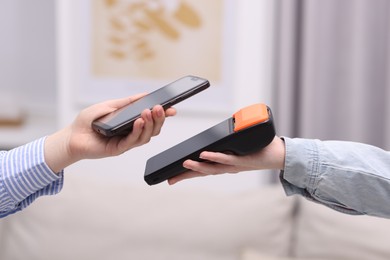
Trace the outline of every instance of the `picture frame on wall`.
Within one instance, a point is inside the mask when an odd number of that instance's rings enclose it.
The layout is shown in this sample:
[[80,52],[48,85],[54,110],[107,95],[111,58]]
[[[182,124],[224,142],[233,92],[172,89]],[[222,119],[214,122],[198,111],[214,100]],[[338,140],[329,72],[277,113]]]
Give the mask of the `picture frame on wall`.
[[234,1],[229,0],[85,0],[79,2],[78,14],[79,18],[78,39],[79,57],[77,73],[80,84],[75,91],[76,101],[82,105],[87,105],[111,98],[127,96],[143,92],[150,92],[179,78],[188,75],[200,76],[209,80],[212,85],[206,91],[178,105],[180,109],[212,112],[216,112],[229,110],[234,100],[233,86],[234,82],[234,30],[235,22]]

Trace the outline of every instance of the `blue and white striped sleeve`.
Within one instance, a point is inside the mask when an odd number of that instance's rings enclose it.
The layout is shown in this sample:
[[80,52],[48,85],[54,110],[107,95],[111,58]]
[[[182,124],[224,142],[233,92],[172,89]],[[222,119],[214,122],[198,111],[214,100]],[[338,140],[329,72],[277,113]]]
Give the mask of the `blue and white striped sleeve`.
[[0,151],[0,218],[24,209],[29,205],[37,198],[44,195],[53,195],[59,192],[63,186],[63,171],[56,174],[49,168],[44,159],[44,144],[46,137],[44,137],[35,141],[8,151]]

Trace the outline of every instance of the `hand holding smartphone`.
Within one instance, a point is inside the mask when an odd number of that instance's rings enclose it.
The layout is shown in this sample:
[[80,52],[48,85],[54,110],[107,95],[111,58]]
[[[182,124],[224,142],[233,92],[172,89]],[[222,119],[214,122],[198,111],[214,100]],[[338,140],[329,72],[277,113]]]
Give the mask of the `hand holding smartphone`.
[[126,106],[104,116],[96,120],[92,123],[92,128],[99,133],[105,136],[109,137],[117,135],[125,135],[131,132],[133,127],[134,121],[140,117],[142,111],[146,109],[151,109],[156,105],[161,105],[164,109],[164,110],[204,90],[210,86],[209,80],[194,76],[185,76],[165,86],[160,88],[133,102]]

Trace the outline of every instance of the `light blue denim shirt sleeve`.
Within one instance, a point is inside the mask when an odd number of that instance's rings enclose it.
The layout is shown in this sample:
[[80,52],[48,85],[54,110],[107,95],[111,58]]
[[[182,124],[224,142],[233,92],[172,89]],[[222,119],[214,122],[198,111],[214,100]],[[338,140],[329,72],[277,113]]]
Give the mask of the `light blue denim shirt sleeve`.
[[56,174],[48,167],[45,161],[44,154],[44,143],[47,138],[44,137],[35,141],[8,151],[0,151],[0,218],[21,210],[28,206],[37,198],[44,195],[52,195],[57,193],[63,188],[63,171]]
[[359,143],[338,141],[325,141],[306,139],[290,138],[284,137],[286,149],[285,168],[280,174],[280,179],[287,195],[297,194],[302,195],[310,200],[317,202],[344,213],[353,214],[367,214],[369,215],[390,218],[390,153],[377,147]]

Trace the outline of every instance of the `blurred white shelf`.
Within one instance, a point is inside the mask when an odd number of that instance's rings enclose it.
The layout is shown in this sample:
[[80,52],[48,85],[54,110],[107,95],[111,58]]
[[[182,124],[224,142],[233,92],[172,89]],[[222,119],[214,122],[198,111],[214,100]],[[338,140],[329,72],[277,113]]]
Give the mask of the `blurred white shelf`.
[[57,130],[57,121],[55,116],[40,115],[29,115],[25,120],[22,125],[18,126],[0,126],[0,149],[10,149],[24,144],[49,134]]

